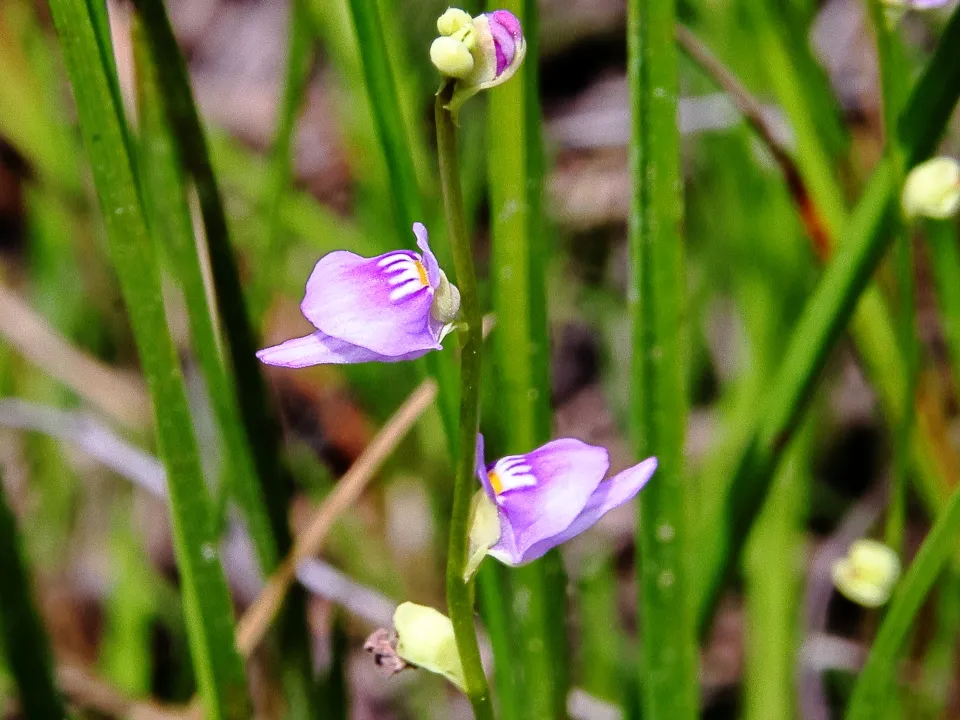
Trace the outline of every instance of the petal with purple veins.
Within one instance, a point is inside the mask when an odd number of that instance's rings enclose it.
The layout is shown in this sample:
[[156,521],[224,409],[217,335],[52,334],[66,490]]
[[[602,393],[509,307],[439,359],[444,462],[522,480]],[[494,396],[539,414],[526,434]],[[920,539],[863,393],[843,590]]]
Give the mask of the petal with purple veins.
[[552,537],[544,539],[528,548],[523,552],[519,562],[526,563],[537,559],[553,548],[571,539],[591,527],[606,513],[633,499],[651,478],[657,467],[657,459],[652,457],[600,483],[581,512],[568,527]]
[[[521,457],[530,469],[529,473],[536,481],[532,486],[518,481],[513,488],[506,489],[495,498],[501,510],[501,524],[504,534],[494,550],[524,554],[536,543],[555,536],[567,528],[580,514],[601,482],[609,467],[609,457],[605,449],[567,438],[553,441]],[[497,486],[497,481],[492,477],[488,480],[494,490]],[[518,468],[511,466],[507,470],[516,474]]]
[[370,362],[396,362],[417,359],[429,350],[421,350],[398,356],[385,356],[365,348],[329,336],[319,331],[307,336],[291,339],[278,345],[266,348],[257,352],[258,359],[267,364],[291,368],[301,368],[321,364],[350,364]]
[[316,265],[309,279],[301,308],[304,315],[323,334],[391,358],[396,358],[441,347],[430,323],[430,312],[434,291],[429,282],[427,270],[416,254],[409,251],[396,251],[368,259],[346,251],[337,251],[324,256]]

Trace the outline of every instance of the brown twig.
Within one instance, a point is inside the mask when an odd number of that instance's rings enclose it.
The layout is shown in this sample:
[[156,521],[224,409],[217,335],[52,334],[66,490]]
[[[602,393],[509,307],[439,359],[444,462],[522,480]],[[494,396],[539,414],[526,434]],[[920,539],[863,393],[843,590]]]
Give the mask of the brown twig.
[[57,666],[57,677],[59,686],[70,700],[81,707],[95,710],[107,716],[132,720],[183,720],[185,708],[167,707],[152,702],[140,701],[127,696],[91,672],[83,666],[69,661],[60,661]]
[[150,403],[142,381],[111,368],[75,348],[36,313],[13,291],[0,284],[0,336],[40,368],[63,383],[87,401],[127,427],[140,428],[149,425],[151,417]]
[[702,68],[729,96],[737,108],[767,147],[784,175],[788,191],[795,204],[818,257],[823,261],[829,256],[832,245],[828,230],[815,205],[801,173],[789,150],[783,146],[765,117],[763,106],[725,65],[686,27],[678,25],[675,31],[678,44],[688,56]]
[[243,656],[248,657],[262,639],[296,577],[296,567],[301,561],[318,553],[336,519],[355,502],[381,465],[436,397],[437,385],[431,378],[420,384],[391,418],[357,459],[317,510],[305,531],[298,536],[291,552],[269,579],[265,588],[240,619],[237,629],[237,646]]

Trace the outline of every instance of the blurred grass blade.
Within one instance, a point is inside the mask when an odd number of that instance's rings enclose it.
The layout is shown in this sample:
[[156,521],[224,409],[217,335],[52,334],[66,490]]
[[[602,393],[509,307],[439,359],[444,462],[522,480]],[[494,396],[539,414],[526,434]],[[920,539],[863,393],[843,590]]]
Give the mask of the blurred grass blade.
[[955,556],[960,530],[960,490],[954,492],[947,506],[930,531],[894,594],[853,692],[846,715],[847,720],[870,720],[884,715],[884,708],[890,697],[890,687],[896,672],[900,651],[907,636],[915,627],[916,617],[934,583],[950,559]]
[[651,720],[695,718],[699,713],[698,648],[689,584],[684,469],[684,437],[687,406],[683,339],[686,301],[685,297],[680,155],[680,138],[676,120],[679,83],[674,35],[675,11],[674,0],[630,0],[628,4],[628,65],[632,131],[629,150],[632,191],[629,220],[629,254],[628,303],[633,327],[631,429],[633,443],[639,457],[657,456],[659,463],[655,478],[640,495],[638,525],[642,704],[644,717]]
[[[498,324],[493,337],[498,403],[497,421],[505,443],[504,454],[526,453],[551,439],[548,329],[546,311],[546,254],[543,250],[542,183],[543,157],[538,80],[538,4],[524,0],[501,0],[487,9],[505,9],[519,18],[527,44],[527,57],[518,75],[489,94],[487,126],[488,145],[487,170],[490,198],[492,300]],[[519,640],[513,678],[518,691],[512,694],[523,703],[523,716],[531,719],[563,716],[568,682],[565,624],[564,581],[558,551],[510,573],[510,589],[514,611],[513,629]]]
[[162,98],[156,79],[156,73],[143,38],[143,29],[139,21],[134,22],[134,53],[139,124],[141,185],[148,218],[158,247],[162,247],[169,258],[176,278],[184,294],[192,341],[223,439],[225,454],[224,478],[238,498],[262,567],[269,568],[276,564],[278,553],[261,495],[252,456],[243,429],[231,382],[222,363],[213,314],[209,303],[187,198],[186,179],[177,160],[175,146],[163,113]]
[[[412,226],[415,221],[426,222],[427,218],[425,214],[414,162],[413,151],[404,120],[404,115],[388,52],[379,4],[376,0],[350,0],[349,5],[357,40],[364,80],[378,140],[386,162],[389,184],[389,193],[393,204],[396,233],[400,243],[409,244],[413,242]],[[450,356],[445,353],[429,353],[419,364],[438,381],[439,390],[439,406],[450,457],[455,457],[457,437],[457,377]],[[439,248],[435,250],[441,258],[449,256],[445,249]]]
[[745,552],[746,590],[746,641],[744,715],[745,720],[765,720],[769,718],[792,718],[795,713],[795,664],[798,657],[798,619],[802,589],[803,541],[808,502],[809,466],[813,423],[808,423],[797,442],[793,445],[779,470],[769,497],[755,525]]
[[176,351],[166,324],[157,259],[148,231],[125,138],[123,113],[112,95],[107,67],[100,56],[92,18],[84,0],[51,0],[50,6],[74,93],[81,130],[90,160],[120,285],[130,316],[143,368],[152,395],[160,450],[167,467],[175,550],[183,584],[184,603],[192,653],[207,717],[214,718],[240,718],[248,716],[249,708],[243,667],[233,641],[233,611],[223,571],[217,557],[209,495],[205,486]]
[[960,384],[960,236],[958,236],[956,224],[952,222],[930,221],[925,225],[930,262],[929,264],[936,293],[942,331],[946,346],[954,381]]
[[[771,475],[799,420],[812,398],[812,391],[832,349],[850,319],[852,311],[892,239],[884,225],[892,200],[900,194],[893,166],[887,158],[879,163],[847,226],[839,250],[831,260],[794,331],[783,356],[784,361],[772,382],[762,420],[754,426],[744,452],[738,459],[731,488],[725,504],[726,532],[702,538],[710,545],[698,548],[697,557],[718,558],[708,563],[719,565],[698,575],[703,584],[698,593],[700,626],[707,626],[727,572],[736,562],[747,534],[769,490]],[[955,12],[907,105],[900,125],[910,118],[919,126],[904,135],[904,153],[911,165],[923,159],[942,134],[960,94],[960,56],[954,51],[960,42],[960,13]]]
[[305,0],[291,0],[289,5],[287,61],[284,87],[269,164],[268,180],[264,192],[264,211],[267,226],[266,249],[262,256],[263,267],[252,292],[252,304],[257,314],[269,302],[269,295],[275,286],[279,275],[285,267],[287,245],[281,212],[283,199],[293,184],[291,175],[294,171],[294,143],[297,118],[308,84],[313,58],[312,47],[313,43],[312,22]]
[[7,502],[0,471],[0,581],[4,590],[0,593],[0,650],[6,650],[7,664],[18,686],[20,707],[26,718],[66,718],[66,712],[54,679],[50,648],[46,634],[32,600],[31,583],[14,515]]
[[[154,159],[159,174],[156,200],[164,204],[157,211],[168,215],[171,253],[182,274],[185,294],[189,292],[192,335],[200,357],[230,457],[230,467],[238,470],[232,488],[252,535],[263,572],[271,573],[293,545],[286,515],[293,492],[293,483],[280,458],[281,433],[266,401],[265,387],[256,356],[255,336],[250,324],[218,186],[210,163],[206,142],[184,62],[161,1],[141,0],[136,3],[143,32],[142,66],[148,66],[146,54],[156,75],[148,74],[154,102],[163,101],[165,120],[157,113],[151,116],[150,128],[163,135],[153,141],[173,140],[174,158],[169,151]],[[313,685],[304,593],[298,587],[289,596],[279,621],[280,655],[288,704],[305,713]],[[189,173],[195,183],[203,218],[219,318],[222,322],[227,359],[222,360],[216,355],[213,316],[200,296],[203,279],[195,242],[186,224],[183,179]]]

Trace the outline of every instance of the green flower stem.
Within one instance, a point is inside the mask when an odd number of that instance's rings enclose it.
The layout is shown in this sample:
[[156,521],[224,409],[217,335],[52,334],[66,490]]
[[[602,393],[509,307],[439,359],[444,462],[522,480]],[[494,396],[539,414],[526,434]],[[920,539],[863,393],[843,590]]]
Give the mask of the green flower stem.
[[653,720],[694,718],[699,715],[698,648],[690,585],[683,460],[687,402],[683,342],[685,307],[680,151],[680,142],[676,119],[678,88],[677,52],[674,40],[675,0],[629,0],[628,5],[628,59],[632,130],[629,154],[633,189],[629,223],[630,274],[628,301],[633,323],[633,375],[631,427],[634,445],[640,457],[657,455],[659,464],[655,478],[640,495],[638,524],[640,617],[642,644],[641,682],[643,715]]
[[54,679],[49,642],[31,597],[31,585],[14,516],[7,502],[0,472],[0,581],[4,589],[0,596],[0,650],[5,650],[7,664],[18,686],[20,706],[26,718],[65,718],[67,715]]
[[469,518],[471,499],[476,487],[475,464],[481,370],[482,321],[472,248],[466,229],[458,167],[455,123],[451,113],[445,107],[452,97],[453,83],[447,83],[436,96],[435,115],[441,185],[457,283],[461,296],[461,313],[464,327],[461,331],[461,382],[458,455],[456,460],[454,497],[450,525],[446,580],[448,611],[453,625],[467,685],[467,692],[477,720],[490,720],[494,717],[488,684],[481,661],[474,621],[474,581],[464,582],[464,573],[468,557]]
[[110,71],[97,39],[95,21],[85,0],[51,0],[50,7],[74,94],[81,133],[90,161],[112,256],[153,403],[159,449],[166,465],[174,547],[182,584],[183,603],[192,656],[205,713],[212,720],[249,717],[250,711],[244,668],[234,642],[233,607],[222,566],[218,559],[210,498],[205,485],[177,353],[167,327],[155,246],[150,237],[128,143],[125,118],[111,90]]
[[[707,628],[728,571],[737,563],[743,543],[770,487],[771,475],[813,395],[813,388],[832,349],[850,319],[857,302],[892,239],[883,229],[893,200],[899,193],[892,164],[887,158],[879,163],[843,234],[844,241],[825,270],[818,287],[807,304],[784,353],[784,361],[773,380],[761,421],[752,428],[739,460],[724,509],[728,532],[703,539],[710,545],[698,548],[695,557],[718,558],[700,577],[704,585],[698,589],[698,618],[701,629]],[[928,66],[915,88],[900,120],[899,135],[908,168],[932,154],[960,95],[960,56],[954,51],[960,41],[960,12],[955,11]]]

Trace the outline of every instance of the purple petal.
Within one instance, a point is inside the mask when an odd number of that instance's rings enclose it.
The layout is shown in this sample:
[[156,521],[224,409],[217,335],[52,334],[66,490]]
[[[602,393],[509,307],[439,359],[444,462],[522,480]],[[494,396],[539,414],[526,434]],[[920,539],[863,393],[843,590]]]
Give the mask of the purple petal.
[[[525,455],[502,459],[494,467],[494,471],[512,476],[512,490],[501,480],[501,486],[505,488],[495,499],[499,507],[503,534],[500,541],[490,553],[506,553],[515,563],[520,561],[529,549],[538,543],[561,533],[581,514],[609,467],[609,459],[606,450],[574,439],[560,439],[549,443]],[[536,484],[531,486],[525,485],[527,473],[532,476]],[[516,465],[516,459],[522,460],[524,465]]]
[[509,11],[505,10],[497,10],[488,14],[500,25],[503,26],[513,39],[518,40],[522,37],[522,29],[519,19]]
[[529,547],[521,556],[520,563],[527,563],[537,559],[553,548],[571,539],[591,527],[604,515],[611,510],[633,499],[651,478],[657,468],[657,458],[651,457],[609,479],[602,482],[591,496],[583,510],[566,529]]
[[496,503],[496,494],[492,486],[486,466],[485,459],[485,442],[483,434],[478,432],[476,446],[475,472],[490,500]]
[[307,336],[292,339],[278,345],[266,348],[257,352],[257,357],[266,364],[292,368],[300,368],[320,364],[351,364],[369,362],[395,362],[415,359],[425,354],[429,350],[422,350],[399,356],[387,356],[376,353],[366,348],[351,344],[324,334],[319,331]]
[[[497,13],[492,13],[488,15],[488,23],[491,34],[493,37],[497,60],[496,73],[497,76],[501,75],[506,68],[512,63],[515,52],[515,41],[509,30],[497,19]],[[506,11],[497,11],[502,14]]]
[[434,292],[426,272],[415,253],[408,251],[396,251],[368,259],[346,251],[335,251],[320,259],[309,278],[301,310],[316,328],[326,335],[391,358],[399,359],[412,353],[441,348],[430,321],[430,310]]
[[432,288],[436,288],[440,281],[440,269],[439,264],[435,256],[430,249],[428,239],[429,238],[427,229],[422,223],[418,222],[413,224],[413,231],[417,239],[417,244],[424,254],[422,256],[423,264],[427,270],[428,280]]

